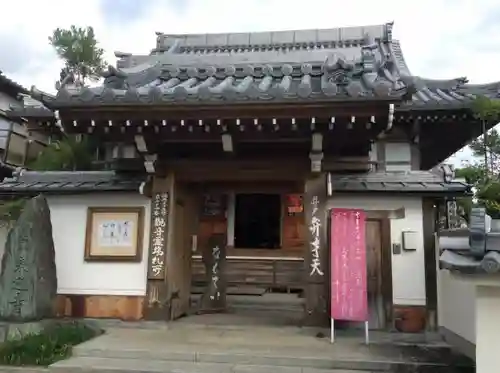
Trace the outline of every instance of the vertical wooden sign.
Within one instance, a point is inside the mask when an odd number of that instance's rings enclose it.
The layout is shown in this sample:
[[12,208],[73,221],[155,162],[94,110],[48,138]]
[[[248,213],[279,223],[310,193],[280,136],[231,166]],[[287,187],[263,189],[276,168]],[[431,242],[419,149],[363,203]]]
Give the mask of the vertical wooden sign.
[[215,234],[210,237],[207,247],[203,249],[203,258],[207,279],[207,283],[206,288],[202,296],[200,301],[198,313],[207,313],[224,312],[226,309],[226,290],[227,286],[226,271],[226,238],[224,234]]
[[307,180],[305,185],[304,204],[306,237],[304,279],[306,287],[305,296],[305,312],[304,324],[310,326],[324,326],[328,325],[329,315],[329,309],[328,305],[329,295],[329,279],[328,268],[329,262],[327,245],[326,244],[326,228],[327,226],[325,204],[326,206],[326,175],[323,174]]
[[151,237],[149,261],[148,272],[148,279],[156,280],[157,279],[165,279],[166,257],[167,228],[168,226],[168,215],[169,193],[155,193],[152,197],[151,224]]
[[327,271],[328,262],[325,238],[326,238],[326,215],[325,211],[326,189],[324,178],[318,177],[319,178],[308,181],[305,199],[305,211],[308,241],[307,246],[306,260],[307,266],[306,270],[307,282],[320,283],[325,282],[325,274]]

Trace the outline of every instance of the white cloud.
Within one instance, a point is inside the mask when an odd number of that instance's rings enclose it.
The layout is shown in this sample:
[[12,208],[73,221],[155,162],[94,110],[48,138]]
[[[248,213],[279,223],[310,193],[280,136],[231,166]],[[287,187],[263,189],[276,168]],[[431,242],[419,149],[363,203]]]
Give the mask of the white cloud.
[[54,0],[41,2],[34,0],[19,0],[2,3],[2,21],[0,25],[0,69],[27,87],[33,84],[42,89],[52,91],[61,66],[48,43],[48,37],[56,27],[68,27],[72,24],[83,26],[92,25],[102,46],[107,52],[108,62],[115,63],[113,52],[117,50],[135,53],[148,53],[155,45],[155,30],[170,33],[189,33],[255,31],[314,28],[378,24],[395,21],[394,37],[400,40],[406,60],[413,74],[438,79],[466,76],[473,82],[481,83],[500,80],[500,22],[495,22],[500,16],[500,3],[496,0],[426,0],[412,1],[390,0],[353,0],[340,2],[329,0],[199,0],[168,1],[164,0],[129,0],[130,2],[141,1],[141,12],[133,11],[128,18],[124,10],[119,13],[120,21],[110,16],[114,8],[125,5],[127,0],[88,0],[84,2],[71,0]]

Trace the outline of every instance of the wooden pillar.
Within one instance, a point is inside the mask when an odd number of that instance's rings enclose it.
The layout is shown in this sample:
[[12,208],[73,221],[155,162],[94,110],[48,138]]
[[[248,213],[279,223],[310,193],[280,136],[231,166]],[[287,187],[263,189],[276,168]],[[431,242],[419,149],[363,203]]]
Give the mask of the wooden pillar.
[[423,231],[424,249],[425,276],[426,294],[427,318],[427,329],[432,331],[437,328],[437,309],[438,305],[437,288],[437,271],[435,239],[436,225],[436,214],[434,206],[435,201],[430,198],[422,198]]
[[326,204],[327,195],[326,174],[323,173],[316,176],[312,176],[306,180],[305,186],[304,201],[307,234],[306,235],[307,239],[306,243],[305,264],[305,307],[304,324],[310,326],[328,326],[329,318],[329,252],[327,242],[327,227],[328,221],[327,217]]
[[170,304],[168,292],[167,273],[167,253],[169,245],[169,240],[172,222],[170,218],[172,209],[171,196],[171,190],[173,186],[173,181],[171,177],[164,177],[154,176],[152,188],[151,208],[150,231],[147,278],[146,297],[144,303],[144,318],[147,320],[170,320]]

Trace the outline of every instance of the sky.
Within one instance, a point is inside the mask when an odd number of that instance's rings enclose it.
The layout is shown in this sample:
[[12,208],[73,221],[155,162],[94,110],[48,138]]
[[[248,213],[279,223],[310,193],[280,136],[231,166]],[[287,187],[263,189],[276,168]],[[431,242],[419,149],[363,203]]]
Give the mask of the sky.
[[[17,0],[3,2],[0,26],[0,70],[9,77],[27,87],[34,85],[40,89],[51,92],[55,91],[54,85],[59,76],[61,64],[48,42],[48,38],[56,27],[67,28],[73,24],[82,27],[93,26],[101,47],[105,49],[107,62],[115,65],[114,51],[147,54],[155,45],[157,31],[169,33],[245,32],[370,25],[394,21],[393,38],[400,40],[405,58],[412,74],[428,78],[445,79],[466,76],[471,83],[485,83],[500,80],[500,0],[421,0],[417,1],[385,0],[351,0],[347,1],[331,0],[90,0],[83,1],[65,0],[38,1],[34,0]],[[469,158],[471,153],[466,150],[454,162]]]

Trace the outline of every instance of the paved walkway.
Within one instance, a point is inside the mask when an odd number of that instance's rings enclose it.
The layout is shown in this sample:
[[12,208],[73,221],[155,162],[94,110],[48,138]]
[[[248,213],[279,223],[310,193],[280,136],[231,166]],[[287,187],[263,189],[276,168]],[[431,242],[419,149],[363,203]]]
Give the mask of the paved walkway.
[[332,345],[327,336],[320,338],[317,330],[308,328],[286,327],[274,327],[242,324],[238,325],[213,325],[209,319],[217,320],[220,315],[205,315],[175,322],[168,325],[149,323],[147,328],[115,327],[109,328],[104,335],[76,347],[72,359],[56,364],[53,368],[68,371],[75,368],[91,370],[99,367],[100,371],[113,370],[128,371],[225,372],[244,372],[307,373],[331,371],[333,369],[352,369],[368,371],[397,371],[393,369],[409,364],[421,366],[434,366],[432,372],[472,372],[469,367],[463,370],[441,370],[452,365],[468,365],[469,362],[451,352],[447,347],[438,341],[432,343],[433,348],[425,347],[387,345],[390,339],[379,334],[375,344],[368,346],[364,345],[362,335],[339,335],[336,343]]

